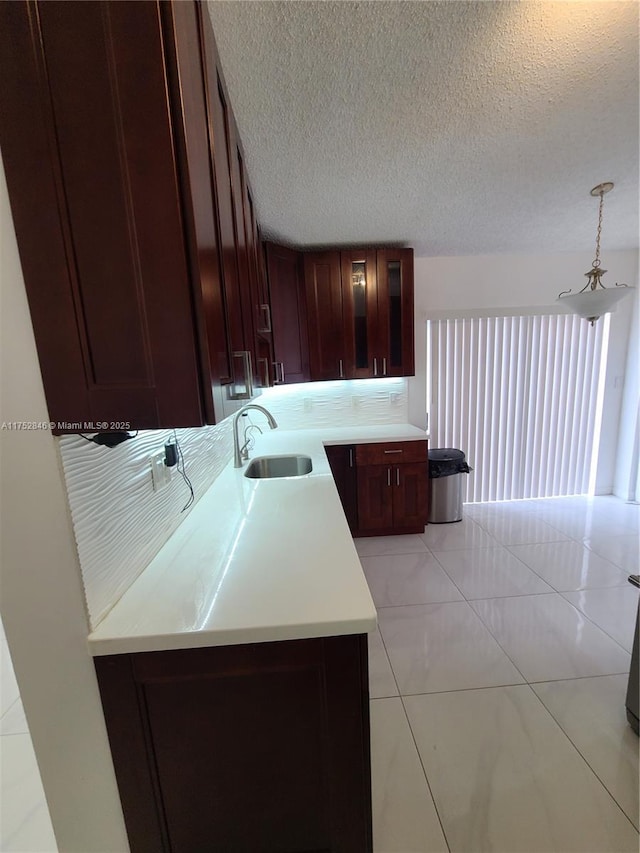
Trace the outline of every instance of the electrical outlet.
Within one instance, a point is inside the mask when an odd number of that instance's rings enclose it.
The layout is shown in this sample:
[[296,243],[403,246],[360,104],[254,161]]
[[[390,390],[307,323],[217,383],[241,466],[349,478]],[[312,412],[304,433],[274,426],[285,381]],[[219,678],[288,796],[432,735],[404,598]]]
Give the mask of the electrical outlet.
[[166,452],[164,447],[162,449],[151,455],[149,459],[151,469],[153,490],[157,492],[169,485],[172,478],[172,469],[167,467],[165,463],[165,458]]
[[312,400],[309,398],[304,398],[303,405],[304,412],[310,412],[312,411],[313,405]]
[[396,405],[399,403],[400,399],[400,394],[397,392],[391,392],[389,395],[389,401],[391,405]]
[[352,407],[357,409],[360,405],[360,398],[354,395],[351,398]]

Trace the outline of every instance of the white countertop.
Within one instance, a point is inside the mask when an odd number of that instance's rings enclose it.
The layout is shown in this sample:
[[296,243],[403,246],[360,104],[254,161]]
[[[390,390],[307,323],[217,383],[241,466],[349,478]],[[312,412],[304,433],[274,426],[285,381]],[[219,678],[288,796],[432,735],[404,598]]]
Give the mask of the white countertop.
[[88,638],[92,655],[166,650],[371,632],[376,626],[376,613],[322,445],[426,439],[425,432],[408,424],[287,431],[276,429],[259,436],[251,456],[301,453],[312,457],[313,471],[303,477],[254,480],[244,477],[245,464],[241,470],[229,464],[144,571]]

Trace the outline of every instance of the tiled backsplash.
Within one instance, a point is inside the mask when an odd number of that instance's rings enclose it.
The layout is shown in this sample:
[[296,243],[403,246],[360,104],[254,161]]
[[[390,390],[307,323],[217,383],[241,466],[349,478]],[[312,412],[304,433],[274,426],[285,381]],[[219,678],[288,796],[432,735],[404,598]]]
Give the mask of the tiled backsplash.
[[[153,492],[149,457],[173,437],[173,430],[141,431],[135,438],[111,449],[95,445],[80,436],[65,436],[60,439],[60,447],[91,626],[95,627],[150,562],[185,516],[180,512],[190,496],[183,478],[175,471],[168,487],[158,492]],[[295,429],[407,422],[407,381],[401,378],[342,382],[312,383],[268,389],[258,401],[271,411],[282,429]],[[231,417],[214,426],[176,431],[185,462],[186,471],[198,500],[232,458],[233,448]],[[254,422],[261,426],[261,415],[255,415]]]
[[[184,518],[181,512],[189,497],[189,489],[180,475],[174,470],[171,483],[159,492],[153,492],[149,457],[173,437],[173,430],[147,430],[112,449],[95,445],[78,436],[64,436],[59,441],[91,627],[95,627],[151,560]],[[176,431],[185,462],[186,472],[193,485],[196,499],[202,495],[228,462],[232,454],[231,420],[227,419],[216,426]]]
[[408,416],[407,379],[402,378],[360,380],[310,383],[270,388],[263,393],[259,402],[269,409],[282,429],[295,429],[400,423],[406,423]]

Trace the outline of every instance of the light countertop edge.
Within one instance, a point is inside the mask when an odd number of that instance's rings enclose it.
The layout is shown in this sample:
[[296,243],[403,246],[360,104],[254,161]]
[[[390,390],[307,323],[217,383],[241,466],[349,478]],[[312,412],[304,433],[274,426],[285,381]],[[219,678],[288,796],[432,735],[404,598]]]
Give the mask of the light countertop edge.
[[250,457],[298,453],[312,457],[313,471],[303,477],[254,480],[244,477],[245,466],[235,470],[232,459],[177,530],[87,639],[92,656],[228,645],[373,632],[377,623],[376,612],[346,520],[324,450],[325,445],[427,439],[426,432],[405,423],[366,427],[361,426],[289,431],[278,429],[259,435]]

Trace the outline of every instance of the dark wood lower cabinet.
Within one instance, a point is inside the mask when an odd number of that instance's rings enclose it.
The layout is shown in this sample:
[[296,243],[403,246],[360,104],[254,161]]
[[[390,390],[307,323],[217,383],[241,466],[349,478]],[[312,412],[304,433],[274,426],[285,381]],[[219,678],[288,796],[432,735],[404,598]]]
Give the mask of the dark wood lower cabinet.
[[364,853],[372,850],[367,645],[366,635],[345,636],[232,646],[97,657],[95,663],[117,779],[132,853],[305,853]]
[[358,466],[357,471],[358,497],[358,536],[381,535],[423,532],[427,522],[428,508],[428,462],[416,462],[402,465],[370,465]]
[[324,448],[349,527],[353,534],[357,530],[358,522],[357,486],[355,456],[355,445],[331,445]]
[[352,445],[330,445],[324,447],[351,532],[355,536],[391,535],[423,532],[427,523],[429,496],[427,441],[386,442]]

